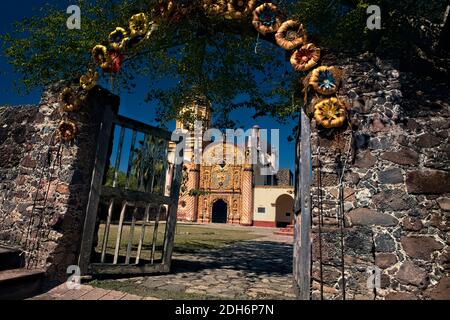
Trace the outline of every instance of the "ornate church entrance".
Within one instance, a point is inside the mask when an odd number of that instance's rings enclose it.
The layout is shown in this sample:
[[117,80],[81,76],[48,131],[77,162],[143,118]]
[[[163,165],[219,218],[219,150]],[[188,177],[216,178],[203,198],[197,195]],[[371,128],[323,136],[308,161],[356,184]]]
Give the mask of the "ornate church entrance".
[[218,200],[213,204],[212,217],[212,223],[223,223],[223,224],[227,223],[228,210],[228,206],[226,202],[223,200]]

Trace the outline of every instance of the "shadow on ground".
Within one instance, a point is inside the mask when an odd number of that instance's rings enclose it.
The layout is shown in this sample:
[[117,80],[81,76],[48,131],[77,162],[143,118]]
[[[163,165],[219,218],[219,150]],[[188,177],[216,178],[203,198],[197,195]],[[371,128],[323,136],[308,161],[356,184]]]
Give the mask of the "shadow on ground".
[[286,276],[292,274],[292,264],[293,246],[288,244],[275,242],[263,241],[246,241],[230,245],[217,250],[200,250],[199,252],[190,254],[175,254],[173,261],[172,274],[191,272],[197,272],[210,269],[223,269],[240,271],[254,273],[258,275],[277,276]]
[[182,300],[201,299],[215,299],[248,300],[259,299],[280,300],[296,298],[292,287],[292,257],[293,245],[284,243],[272,241],[240,241],[217,249],[205,249],[190,253],[175,253],[173,261],[172,270],[170,274],[148,276],[120,280],[98,281],[92,284],[101,288],[117,290],[146,297],[150,296],[162,299],[178,299]]

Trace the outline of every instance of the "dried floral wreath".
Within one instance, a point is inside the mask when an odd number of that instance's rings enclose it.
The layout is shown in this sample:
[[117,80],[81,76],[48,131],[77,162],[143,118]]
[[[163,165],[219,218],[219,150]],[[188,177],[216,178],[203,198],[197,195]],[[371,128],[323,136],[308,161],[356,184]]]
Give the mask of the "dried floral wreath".
[[[290,61],[294,70],[298,72],[308,72],[319,63],[321,56],[321,50],[314,43],[308,43],[307,31],[299,21],[291,20],[283,21],[282,14],[274,3],[265,3],[256,7],[257,0],[200,0],[200,8],[207,17],[222,17],[226,19],[241,20],[252,12],[252,24],[259,33],[265,36],[273,34],[275,42],[282,48],[292,53]],[[133,15],[129,21],[128,28],[118,26],[108,36],[108,46],[98,44],[92,50],[92,60],[104,73],[110,74],[111,78],[121,71],[122,65],[129,53],[152,35],[164,21],[176,22],[195,8],[197,2],[187,1],[158,0],[157,4],[151,9],[149,14],[143,12]],[[302,81],[304,88],[306,105],[308,92],[313,89],[317,99],[321,100],[314,104],[312,113],[318,124],[324,128],[337,128],[343,126],[347,119],[347,105],[342,99],[331,95],[336,95],[342,82],[343,73],[337,67],[320,66],[308,74]],[[80,77],[79,88],[68,87],[64,89],[60,95],[60,100],[62,111],[67,113],[79,111],[83,106],[86,93],[95,87],[99,78],[98,72],[91,65],[86,73]],[[65,119],[60,125],[57,131],[57,135],[61,141],[67,142],[73,140],[77,133],[76,124]],[[150,16],[156,20],[150,22]]]

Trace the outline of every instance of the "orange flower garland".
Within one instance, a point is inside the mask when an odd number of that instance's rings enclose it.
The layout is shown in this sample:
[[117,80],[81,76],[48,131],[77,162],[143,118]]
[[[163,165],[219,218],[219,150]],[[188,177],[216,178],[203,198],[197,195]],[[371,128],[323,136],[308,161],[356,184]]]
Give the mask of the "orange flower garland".
[[315,44],[310,43],[310,44],[303,45],[300,49],[296,50],[292,55],[290,61],[294,69],[299,72],[307,71],[316,65],[320,59],[321,55],[321,50],[314,45]]
[[277,32],[282,23],[277,6],[271,3],[264,3],[264,4],[255,9],[253,13],[253,24],[257,31],[264,35]]
[[203,9],[205,12],[207,16],[216,16],[224,13],[225,10],[227,5],[225,0],[204,0],[203,5]]
[[71,88],[70,87],[66,87],[62,92],[60,95],[60,103],[61,101],[63,111],[67,112],[71,112],[78,111],[80,108],[81,110],[82,102],[81,100],[75,91]]
[[126,45],[128,41],[129,40],[127,31],[123,28],[119,27],[117,27],[114,31],[110,33],[109,37],[109,41],[112,48],[116,50],[122,50]]
[[63,142],[69,142],[76,138],[75,137],[77,133],[77,129],[75,123],[74,123],[70,121],[62,121],[59,126],[56,133],[59,140]]
[[330,67],[322,66],[315,69],[312,73],[310,78],[309,83],[314,89],[317,92],[324,95],[330,95],[336,93],[340,85],[342,78],[342,72],[334,67]]
[[230,19],[241,19],[246,16],[254,10],[256,4],[256,0],[228,0],[227,9],[226,13],[225,14],[225,18]]
[[88,91],[89,91],[96,86],[99,77],[98,73],[91,69],[89,69],[87,73],[84,75],[80,77],[80,86],[83,90]]
[[93,48],[92,52],[92,56],[95,62],[100,68],[104,70],[109,68],[111,63],[111,61],[110,57],[108,53],[108,49],[105,46],[101,45],[97,45]]
[[288,20],[282,24],[275,36],[276,41],[279,46],[286,50],[292,50],[303,45],[306,40],[306,32],[302,24],[297,21],[292,20]]
[[[282,21],[282,15],[275,4],[266,2],[256,8],[257,0],[201,0],[199,7],[197,2],[185,0],[157,0],[153,10],[153,16],[157,21],[165,19],[172,23],[176,23],[186,16],[194,9],[203,9],[206,16],[221,16],[227,19],[242,19],[253,11],[252,24],[259,33],[265,36],[271,33],[275,33],[275,41],[282,48],[288,51],[295,50],[292,55],[290,61],[294,69],[299,72],[308,71],[319,63],[321,56],[321,50],[312,43],[307,43],[307,33],[304,27],[300,22],[293,20]],[[150,37],[153,31],[159,26],[159,22],[149,22],[149,16],[142,12],[132,16],[129,21],[128,29],[117,27],[109,36],[109,49],[103,45],[96,45],[92,51],[92,56],[96,64],[104,71],[110,73],[116,73],[120,71],[123,61],[128,50],[134,48]],[[303,81],[306,102],[308,91],[311,86],[320,95],[331,95],[337,92],[342,80],[342,73],[338,68],[322,66],[314,70]],[[326,128],[335,128],[343,125],[347,116],[345,103],[335,97],[321,101],[314,106],[314,116],[319,124]],[[86,93],[96,85],[99,75],[95,70],[89,69],[88,73],[80,77],[80,89],[67,88],[61,93],[60,98],[64,111],[68,112],[75,111],[81,108]],[[58,135],[62,141],[72,141],[77,133],[77,129],[74,123],[69,121],[62,121],[57,131]]]

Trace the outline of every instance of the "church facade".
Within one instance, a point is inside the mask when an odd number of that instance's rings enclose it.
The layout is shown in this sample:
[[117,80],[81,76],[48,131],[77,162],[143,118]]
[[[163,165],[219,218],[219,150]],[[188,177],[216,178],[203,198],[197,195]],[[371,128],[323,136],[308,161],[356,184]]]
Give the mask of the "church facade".
[[[260,137],[258,127],[253,127],[250,139],[245,140],[245,146],[222,141],[206,143],[202,140],[196,144],[196,138],[193,133],[193,127],[182,120],[177,120],[177,130],[188,130],[185,145],[183,171],[183,180],[178,210],[178,221],[201,223],[222,223],[249,226],[277,226],[277,221],[259,223],[255,218],[258,214],[255,202],[255,194],[258,195],[257,186],[270,191],[272,185],[276,183],[276,175],[266,176],[262,175],[259,158],[265,158],[259,153]],[[205,131],[209,127],[211,120],[211,109],[206,99],[197,96],[182,110],[181,114],[189,114],[190,123],[194,119],[203,121]],[[194,145],[202,145],[201,159],[200,163],[194,162]],[[273,187],[278,194],[282,188],[287,193],[293,193],[293,188],[285,183],[284,189],[279,186]],[[276,150],[271,150],[271,154],[264,155],[267,160],[266,167],[274,159]],[[172,144],[169,156],[173,158],[176,146]],[[256,164],[250,159],[254,157],[254,152],[258,153],[256,157],[258,160]]]
[[[232,153],[234,160],[245,155],[240,154],[241,151],[234,145],[221,143],[219,144],[212,144],[205,149],[204,154],[204,161],[201,165],[191,164],[185,164],[184,171],[187,178],[186,187],[180,198],[178,214],[179,220],[191,222],[208,223],[223,223],[247,225],[253,225],[253,169],[252,165],[240,164],[234,161],[222,161],[222,154]],[[191,191],[198,190],[198,193]]]

